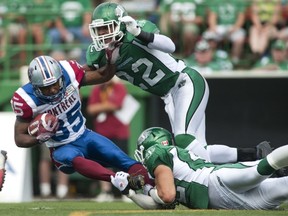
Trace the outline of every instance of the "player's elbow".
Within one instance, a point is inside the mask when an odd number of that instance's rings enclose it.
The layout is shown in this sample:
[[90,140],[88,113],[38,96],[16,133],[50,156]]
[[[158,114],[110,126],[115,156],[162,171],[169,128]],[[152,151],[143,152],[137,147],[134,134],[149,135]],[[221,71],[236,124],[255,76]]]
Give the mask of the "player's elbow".
[[175,200],[176,192],[175,190],[171,189],[172,190],[158,191],[158,194],[162,201],[166,203],[171,203]]

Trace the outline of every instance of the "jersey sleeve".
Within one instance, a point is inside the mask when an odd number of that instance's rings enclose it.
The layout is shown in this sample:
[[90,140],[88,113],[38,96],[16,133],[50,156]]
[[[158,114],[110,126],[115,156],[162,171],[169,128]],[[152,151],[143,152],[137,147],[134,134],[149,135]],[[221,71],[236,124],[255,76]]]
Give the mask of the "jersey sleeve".
[[79,63],[74,60],[69,60],[71,61],[68,61],[73,70],[75,74],[75,77],[78,83],[82,83],[81,82],[85,74],[85,70],[84,69]]
[[159,34],[160,32],[159,28],[153,23],[151,21],[145,20],[140,20],[139,19],[138,24],[141,28],[143,31],[152,33]]
[[90,68],[97,69],[99,68],[106,63],[105,50],[100,51],[96,51],[96,50],[93,44],[92,45],[91,43],[86,52],[86,63]]
[[21,118],[22,120],[29,121],[33,119],[33,112],[32,108],[28,105],[27,101],[19,94],[21,93],[15,92],[10,102],[14,113],[16,114],[17,118]]
[[164,165],[170,167],[172,170],[173,166],[173,161],[171,157],[171,154],[166,150],[167,148],[162,146],[156,145],[155,145],[146,150],[145,163],[146,168],[147,166],[148,171],[152,177],[156,177],[154,175],[154,171],[156,167],[160,165]]

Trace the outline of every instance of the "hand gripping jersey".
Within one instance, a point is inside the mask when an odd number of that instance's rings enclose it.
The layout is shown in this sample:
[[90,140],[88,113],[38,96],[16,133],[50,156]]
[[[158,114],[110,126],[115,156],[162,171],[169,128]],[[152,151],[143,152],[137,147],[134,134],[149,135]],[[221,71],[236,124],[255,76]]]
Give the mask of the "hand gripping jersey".
[[54,105],[46,104],[40,101],[34,94],[33,90],[33,86],[29,83],[21,87],[14,93],[11,103],[13,110],[17,116],[17,118],[20,118],[24,120],[31,121],[34,117],[40,113],[50,113],[56,116],[59,120],[59,127],[56,133],[49,141],[45,142],[48,147],[54,147],[66,144],[74,140],[82,134],[84,133],[86,120],[81,112],[81,103],[79,91],[81,81],[85,73],[83,69],[77,62],[73,61],[60,61],[59,63],[63,72],[64,77],[64,81],[67,87],[66,88],[65,97],[59,103]]

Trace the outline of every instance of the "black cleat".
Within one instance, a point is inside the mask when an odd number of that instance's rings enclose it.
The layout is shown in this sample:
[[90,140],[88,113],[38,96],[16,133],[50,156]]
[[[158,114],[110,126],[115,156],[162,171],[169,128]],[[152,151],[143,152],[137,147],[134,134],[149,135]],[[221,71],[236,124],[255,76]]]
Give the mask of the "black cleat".
[[270,153],[274,150],[273,149],[270,145],[270,142],[266,141],[264,141],[262,142],[256,146],[256,156],[258,160],[264,158]]

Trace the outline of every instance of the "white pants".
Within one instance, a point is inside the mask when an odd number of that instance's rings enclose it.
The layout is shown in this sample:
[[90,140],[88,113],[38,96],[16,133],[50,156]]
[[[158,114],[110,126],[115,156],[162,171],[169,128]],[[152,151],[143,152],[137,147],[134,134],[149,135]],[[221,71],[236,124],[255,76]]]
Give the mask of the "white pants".
[[[257,167],[258,161],[256,161],[254,166],[250,166],[246,168],[223,168],[211,173],[209,180],[209,198],[210,200],[209,207],[215,209],[274,209],[288,199],[288,177],[276,178],[267,178],[270,176],[262,176],[257,171]],[[241,163],[245,165],[249,163]]]

